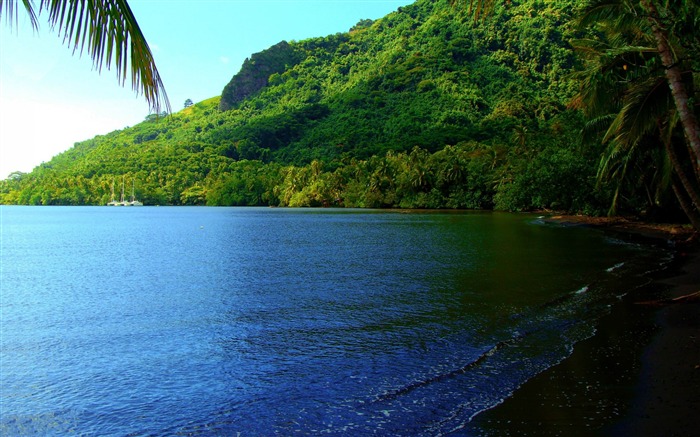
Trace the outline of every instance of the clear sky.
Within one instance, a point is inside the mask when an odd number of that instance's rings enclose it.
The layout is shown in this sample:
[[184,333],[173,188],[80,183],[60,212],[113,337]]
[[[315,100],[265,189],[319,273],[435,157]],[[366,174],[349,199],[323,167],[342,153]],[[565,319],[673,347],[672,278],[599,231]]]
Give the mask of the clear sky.
[[[129,0],[130,5],[150,45],[174,112],[181,109],[186,98],[196,102],[219,95],[226,84],[240,68],[244,59],[282,40],[299,40],[347,31],[361,19],[378,19],[414,0]],[[113,71],[94,72],[90,56],[74,54],[50,28],[44,14],[38,18],[41,24],[38,32],[33,32],[20,4],[19,26],[8,27],[3,16],[0,25],[0,180],[14,171],[28,171],[78,142],[141,122],[148,114],[148,105],[143,97],[135,95],[128,80],[124,87],[120,87]]]

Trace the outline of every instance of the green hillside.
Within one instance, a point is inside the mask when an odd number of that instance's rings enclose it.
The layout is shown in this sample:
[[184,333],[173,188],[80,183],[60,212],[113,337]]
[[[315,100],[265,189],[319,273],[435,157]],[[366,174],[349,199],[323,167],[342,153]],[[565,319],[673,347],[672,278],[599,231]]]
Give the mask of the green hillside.
[[[364,20],[345,33],[299,41],[282,42],[250,57],[218,96],[164,117],[151,116],[139,125],[84,141],[27,174],[14,175],[0,184],[0,201],[7,204],[106,204],[110,199],[113,184],[135,185],[136,196],[146,204],[175,204],[388,207],[420,208],[492,208],[515,210],[548,208],[595,213],[608,209],[613,188],[595,182],[602,146],[581,145],[582,113],[567,108],[581,84],[570,74],[581,66],[569,43],[576,36],[571,21],[580,2],[574,0],[509,2],[485,20],[476,20],[464,10],[452,8],[447,0],[420,0],[376,21]],[[636,213],[649,207],[645,197],[630,194],[622,206]]]

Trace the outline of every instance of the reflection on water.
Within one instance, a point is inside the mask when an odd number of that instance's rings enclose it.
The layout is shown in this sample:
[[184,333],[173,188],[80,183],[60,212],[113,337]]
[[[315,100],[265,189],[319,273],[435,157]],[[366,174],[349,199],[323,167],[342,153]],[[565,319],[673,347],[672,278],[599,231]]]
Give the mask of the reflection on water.
[[384,211],[211,208],[40,208],[2,207],[2,433],[35,435],[69,432],[124,435],[319,433],[432,435],[462,429],[474,414],[499,402],[524,381],[568,355],[573,343],[590,335],[597,319],[658,255],[630,245],[613,244],[595,231],[539,225],[532,216],[486,213],[401,213]]

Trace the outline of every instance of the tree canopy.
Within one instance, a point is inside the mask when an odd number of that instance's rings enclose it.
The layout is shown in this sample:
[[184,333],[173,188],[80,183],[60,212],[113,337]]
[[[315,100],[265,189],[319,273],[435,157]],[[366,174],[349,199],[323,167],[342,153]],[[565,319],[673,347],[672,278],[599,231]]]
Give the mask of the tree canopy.
[[[554,209],[593,214],[603,213],[614,203],[617,213],[674,216],[679,209],[673,190],[684,186],[679,169],[689,178],[694,172],[673,101],[649,21],[638,20],[638,32],[619,31],[604,20],[584,13],[587,4],[574,0],[491,3],[477,21],[467,8],[455,8],[448,3],[420,0],[381,19],[364,20],[345,33],[281,43],[250,57],[218,97],[194,104],[167,118],[153,117],[136,126],[82,142],[30,173],[1,183],[0,198],[5,203],[54,204],[104,204],[112,180],[127,175],[136,179],[137,196],[149,204],[179,204],[459,208],[492,208],[512,210]],[[698,43],[687,22],[695,18],[684,11],[667,31],[674,32],[674,53],[697,54]],[[686,56],[683,76],[689,95],[695,98],[696,56]],[[647,118],[634,118],[633,102],[646,102]],[[672,166],[666,145],[686,164]],[[649,89],[660,92],[659,81],[666,84],[666,96],[643,94]],[[631,122],[646,126],[635,135]]]
[[590,37],[575,44],[588,63],[579,75],[582,84],[578,104],[589,116],[589,130],[601,132],[595,139],[601,138],[608,148],[601,161],[600,176],[614,178],[618,184],[612,203],[612,211],[616,208],[621,191],[642,181],[648,197],[656,202],[671,189],[695,228],[700,229],[700,129],[696,107],[691,107],[695,97],[695,83],[698,77],[697,61],[699,54],[694,25],[698,19],[698,5],[692,1],[665,2],[614,0],[593,0],[587,4],[578,22],[581,28],[594,30]]

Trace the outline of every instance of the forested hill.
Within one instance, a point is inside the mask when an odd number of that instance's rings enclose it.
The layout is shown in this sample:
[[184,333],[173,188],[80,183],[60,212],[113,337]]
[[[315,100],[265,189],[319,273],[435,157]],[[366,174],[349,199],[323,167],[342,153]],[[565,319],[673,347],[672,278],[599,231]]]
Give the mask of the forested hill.
[[15,174],[0,185],[0,200],[5,203],[36,204],[105,204],[110,200],[112,183],[135,186],[136,196],[146,204],[260,205],[530,209],[551,208],[591,212],[606,209],[611,191],[594,183],[600,150],[580,146],[581,114],[566,108],[579,85],[570,75],[578,61],[568,42],[574,37],[570,20],[579,2],[572,0],[525,0],[508,2],[485,20],[475,20],[466,10],[450,7],[448,0],[420,0],[376,21],[364,20],[345,33],[299,41],[282,42],[249,58],[219,96],[196,104],[167,117],[150,116],[139,125],[84,141],[27,174]]

